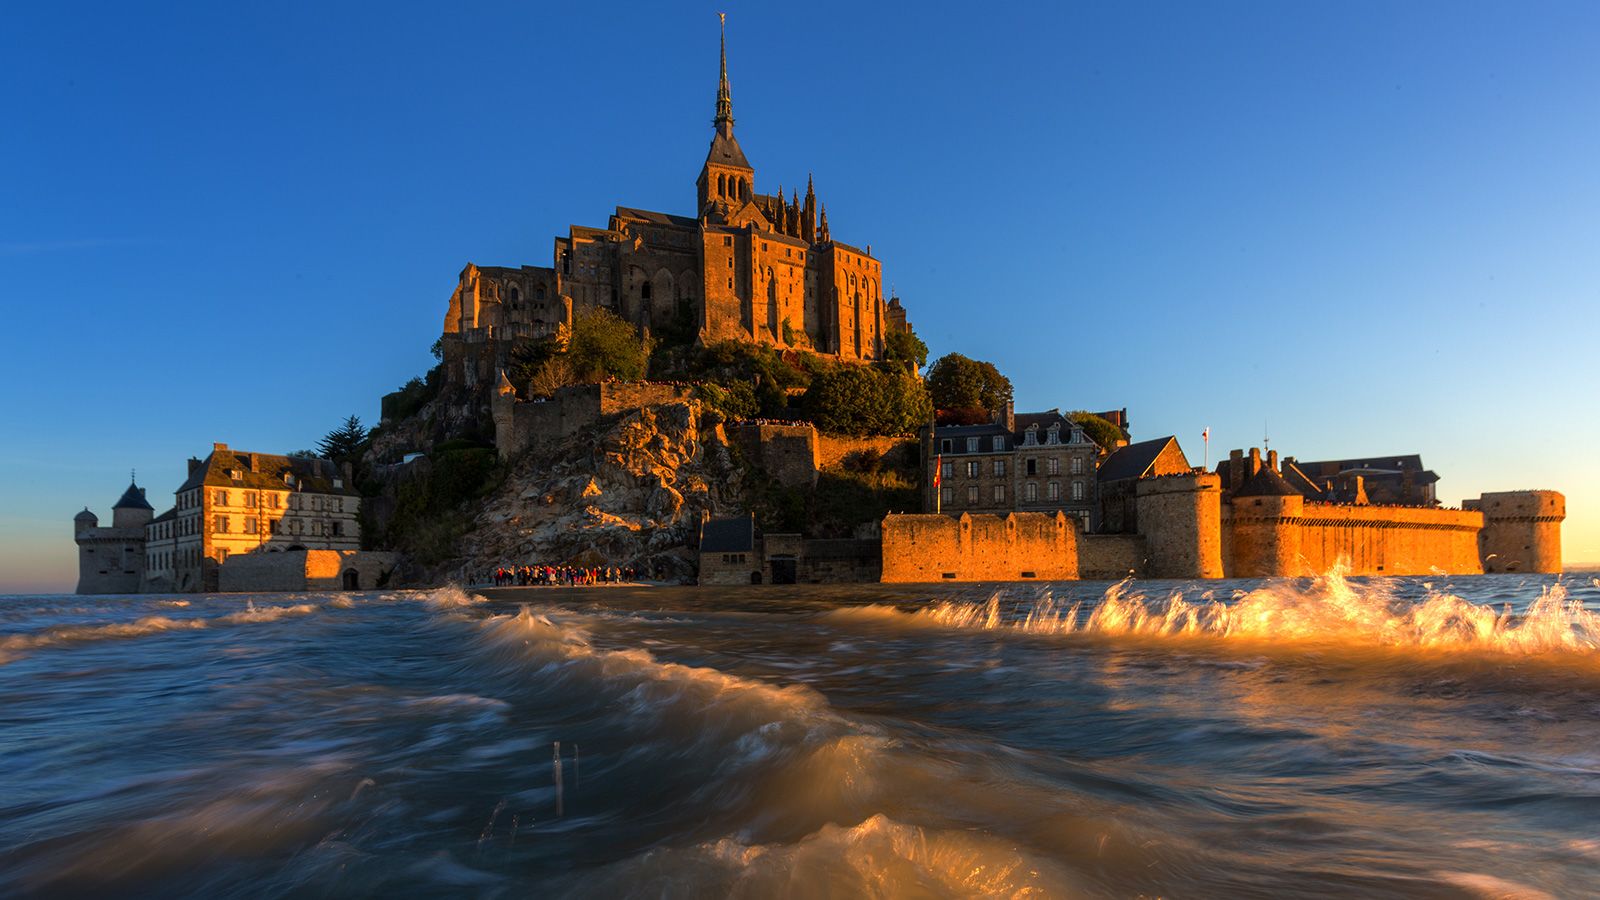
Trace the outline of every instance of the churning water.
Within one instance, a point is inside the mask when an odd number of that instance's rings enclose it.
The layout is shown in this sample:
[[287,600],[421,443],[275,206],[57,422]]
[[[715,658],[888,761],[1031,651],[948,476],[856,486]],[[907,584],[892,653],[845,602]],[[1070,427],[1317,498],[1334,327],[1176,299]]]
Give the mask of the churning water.
[[754,897],[925,896],[1578,896],[1600,885],[1600,615],[1600,584],[1580,578],[1339,579],[1313,581],[905,587],[530,590],[505,603],[459,592],[105,598],[0,597],[0,895],[83,893],[219,896],[337,895]]

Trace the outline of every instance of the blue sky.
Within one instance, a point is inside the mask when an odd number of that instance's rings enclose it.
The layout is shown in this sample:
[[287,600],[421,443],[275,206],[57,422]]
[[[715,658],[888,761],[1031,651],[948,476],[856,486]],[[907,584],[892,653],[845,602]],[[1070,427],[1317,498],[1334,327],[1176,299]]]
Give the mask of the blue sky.
[[762,190],[800,187],[811,172],[837,238],[873,249],[935,354],[955,350],[994,361],[1014,380],[1019,408],[1129,407],[1136,438],[1176,433],[1198,462],[1201,428],[1212,427],[1212,455],[1261,442],[1304,459],[1420,451],[1450,503],[1485,490],[1552,486],[1568,494],[1567,560],[1600,560],[1596,332],[1600,292],[1600,5],[1576,3],[923,4],[914,15],[856,4],[278,4],[60,4],[16,6],[0,39],[0,288],[8,327],[0,332],[0,591],[70,590],[76,576],[70,517],[87,503],[105,518],[133,467],[159,504],[213,440],[274,452],[306,447],[350,412],[375,422],[380,395],[426,369],[455,275],[465,263],[549,265],[551,237],[573,223],[601,225],[616,204],[689,214],[714,108],[717,8],[729,11],[729,62],[738,134]]

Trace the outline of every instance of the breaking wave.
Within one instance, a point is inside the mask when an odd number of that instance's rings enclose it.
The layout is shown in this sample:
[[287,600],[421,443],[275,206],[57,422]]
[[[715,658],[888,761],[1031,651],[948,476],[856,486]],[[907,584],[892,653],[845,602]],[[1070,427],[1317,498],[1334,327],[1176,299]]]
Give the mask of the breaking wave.
[[[246,609],[215,617],[174,618],[162,615],[145,616],[132,621],[101,624],[80,624],[51,626],[35,632],[12,634],[0,638],[0,665],[9,662],[25,651],[106,640],[144,637],[171,632],[203,630],[213,627],[272,622],[287,617],[314,613],[320,607],[308,603],[280,606],[256,606],[253,601],[247,601]],[[163,606],[188,605],[188,601],[162,602]]]
[[1428,585],[1426,597],[1416,601],[1396,598],[1388,581],[1353,585],[1339,568],[1306,583],[1275,581],[1226,601],[1205,596],[1192,602],[1177,590],[1164,599],[1152,599],[1139,592],[1131,579],[1110,587],[1098,601],[1062,603],[1047,594],[1032,602],[1006,603],[998,592],[986,602],[940,601],[911,612],[883,604],[829,611],[823,618],[842,622],[907,624],[937,628],[1056,635],[1124,636],[1161,639],[1212,639],[1288,643],[1328,643],[1379,648],[1477,652],[1600,660],[1600,614],[1590,610],[1560,582],[1546,586],[1521,614],[1507,604],[1497,609]]
[[586,883],[579,893],[621,897],[716,896],[740,898],[927,897],[1011,897],[1058,896],[1076,886],[1069,873],[1047,860],[1023,852],[1012,842],[979,832],[931,829],[900,823],[880,813],[850,827],[830,823],[793,844],[750,844],[729,838],[683,850],[654,851],[620,865]]

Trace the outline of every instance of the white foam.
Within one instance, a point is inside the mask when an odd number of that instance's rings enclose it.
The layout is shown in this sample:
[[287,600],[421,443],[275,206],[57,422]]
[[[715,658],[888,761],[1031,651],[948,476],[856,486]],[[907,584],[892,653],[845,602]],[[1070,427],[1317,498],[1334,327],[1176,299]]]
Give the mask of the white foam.
[[1129,580],[1109,588],[1097,604],[1060,604],[1048,595],[1008,612],[997,593],[985,603],[942,601],[909,613],[889,606],[837,609],[824,616],[832,621],[860,623],[891,623],[964,630],[991,630],[1038,634],[1122,636],[1163,639],[1225,639],[1277,644],[1304,642],[1428,650],[1485,652],[1526,656],[1551,654],[1600,660],[1600,614],[1586,609],[1582,600],[1571,598],[1562,582],[1543,587],[1524,614],[1477,604],[1431,586],[1422,601],[1397,600],[1383,581],[1354,586],[1338,568],[1308,583],[1276,580],[1228,602],[1205,598],[1191,603],[1178,591],[1160,601],[1144,597]]

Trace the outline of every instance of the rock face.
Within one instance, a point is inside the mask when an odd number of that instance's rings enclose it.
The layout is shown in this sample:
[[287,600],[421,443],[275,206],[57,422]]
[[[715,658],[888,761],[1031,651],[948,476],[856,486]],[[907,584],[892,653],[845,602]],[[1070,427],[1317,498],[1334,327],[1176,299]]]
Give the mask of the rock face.
[[613,417],[546,450],[531,451],[517,460],[501,488],[484,503],[471,531],[462,538],[463,566],[480,572],[502,564],[557,564],[633,566],[646,573],[660,569],[674,578],[693,574],[692,544],[704,510],[716,517],[741,508],[742,479],[720,425],[700,428],[700,403],[689,400],[644,408]]

